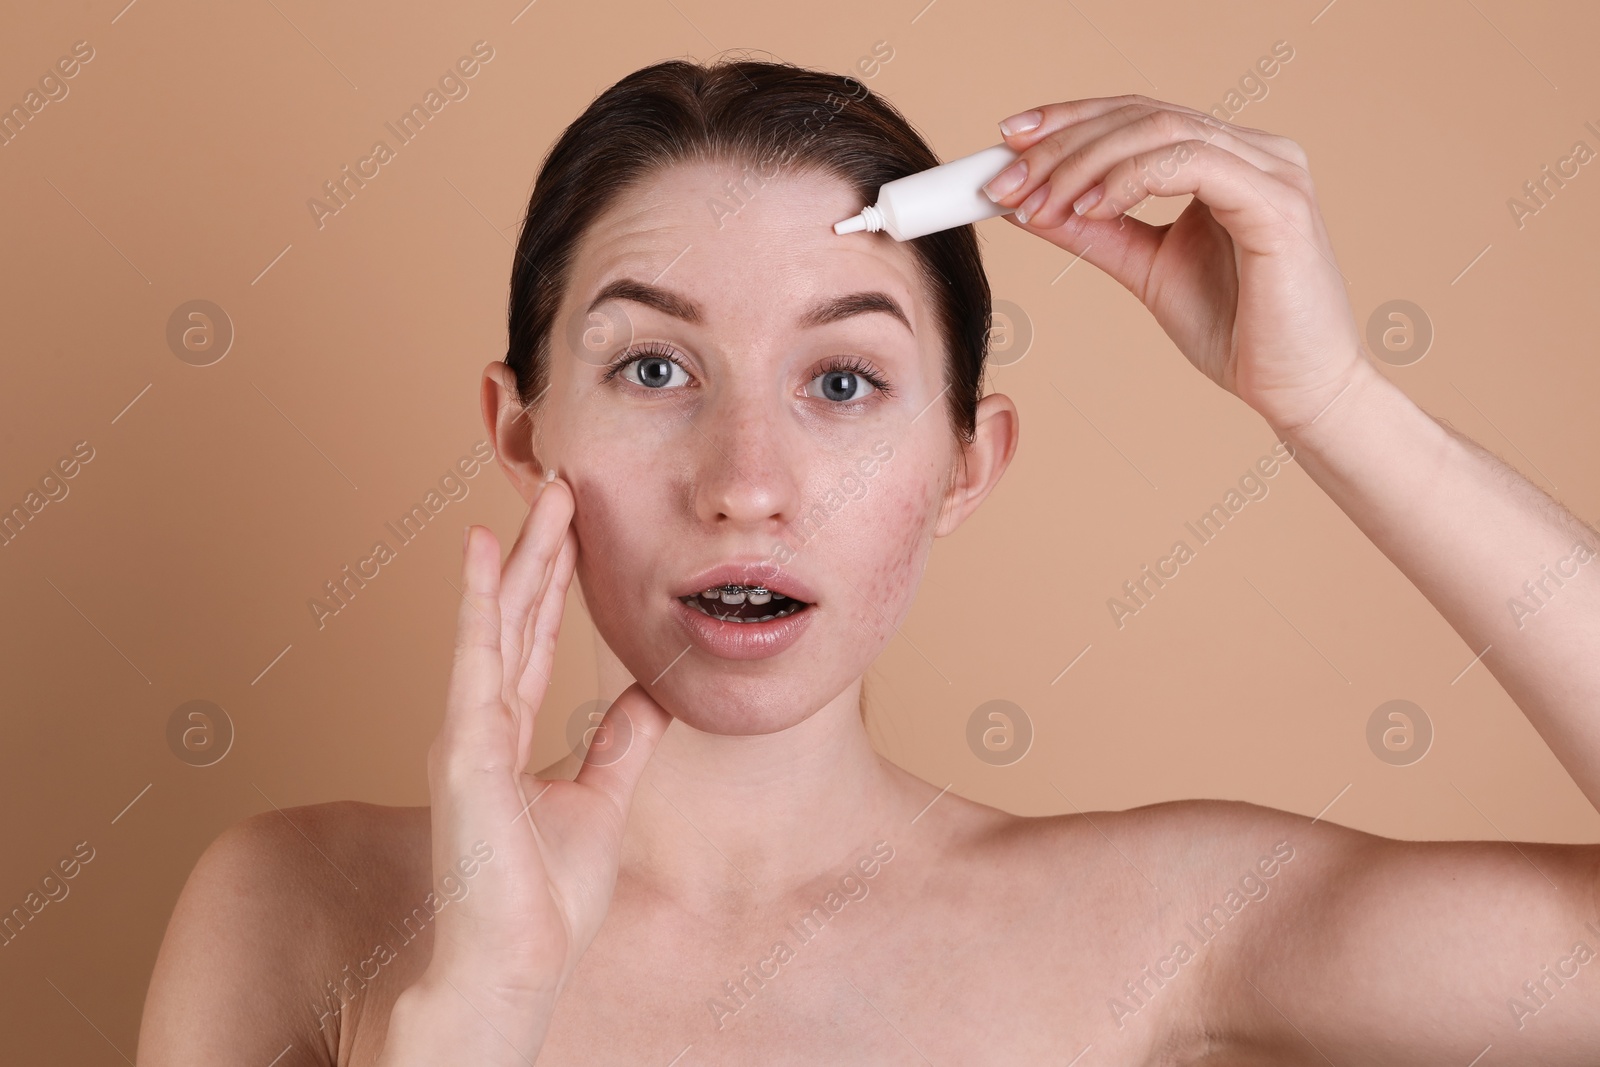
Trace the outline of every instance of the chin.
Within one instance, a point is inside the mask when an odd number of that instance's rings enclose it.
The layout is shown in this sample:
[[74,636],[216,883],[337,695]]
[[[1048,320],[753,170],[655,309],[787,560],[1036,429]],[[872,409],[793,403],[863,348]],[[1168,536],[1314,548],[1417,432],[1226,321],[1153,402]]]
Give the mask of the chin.
[[667,696],[662,706],[676,719],[702,733],[726,736],[752,736],[778,733],[806,720],[816,709],[800,710],[790,707],[779,709],[748,705],[725,699],[716,699],[713,704],[703,701],[683,705]]
[[[613,636],[601,629],[601,635],[632,677],[639,680],[652,698],[675,719],[705,734],[747,736],[777,733],[806,721],[848,685],[851,677],[823,678],[817,670],[818,662],[839,662],[837,657],[793,649],[786,656],[751,660],[726,660],[686,644],[674,629],[665,626],[656,640],[636,628]],[[673,663],[663,675],[662,664]]]
[[[699,671],[691,669],[674,679],[670,674],[651,688],[653,698],[676,719],[701,732],[718,735],[743,736],[777,733],[803,722],[828,702],[828,695],[804,691],[776,678],[737,678],[714,671]],[[680,662],[673,674],[687,665]]]

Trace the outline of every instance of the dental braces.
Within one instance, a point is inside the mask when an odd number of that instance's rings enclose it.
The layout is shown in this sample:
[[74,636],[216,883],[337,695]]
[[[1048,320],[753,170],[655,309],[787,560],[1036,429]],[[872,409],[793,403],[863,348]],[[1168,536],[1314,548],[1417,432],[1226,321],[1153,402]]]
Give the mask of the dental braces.
[[758,586],[750,587],[733,584],[726,584],[719,587],[710,587],[720,592],[725,592],[737,590],[742,590],[747,593],[764,594],[772,594],[766,587]]

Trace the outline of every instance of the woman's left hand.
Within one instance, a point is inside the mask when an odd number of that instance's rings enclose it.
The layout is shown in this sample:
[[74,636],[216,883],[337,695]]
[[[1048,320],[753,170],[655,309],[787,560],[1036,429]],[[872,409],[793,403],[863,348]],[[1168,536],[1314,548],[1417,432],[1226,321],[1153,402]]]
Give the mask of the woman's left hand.
[[[1290,432],[1311,422],[1362,374],[1371,372],[1318,207],[1304,151],[1289,138],[1225,123],[1201,112],[1135,95],[1058,103],[1037,108],[1038,126],[1005,137],[1027,166],[1022,182],[996,199],[1005,206],[1018,208],[1013,223],[1099,266],[1141,300],[1189,360],[1216,383],[1237,395],[1281,431]],[[1157,227],[1123,215],[1147,196],[1195,196],[1175,221]],[[1080,215],[1073,206],[1097,190],[1103,194]],[[998,191],[1010,167],[985,188]]]

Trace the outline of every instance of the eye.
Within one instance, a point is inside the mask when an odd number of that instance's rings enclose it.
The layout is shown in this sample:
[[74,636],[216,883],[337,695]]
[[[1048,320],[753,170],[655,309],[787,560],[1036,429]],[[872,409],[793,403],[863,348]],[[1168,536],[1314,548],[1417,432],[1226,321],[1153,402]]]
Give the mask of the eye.
[[806,394],[812,396],[842,404],[858,402],[876,392],[891,393],[888,383],[869,365],[854,357],[846,359],[837,359],[826,366],[807,386]]
[[623,379],[642,388],[660,391],[671,387],[676,388],[687,384],[688,376],[686,369],[665,349],[653,345],[627,350],[612,363],[603,378],[605,382],[620,375]]

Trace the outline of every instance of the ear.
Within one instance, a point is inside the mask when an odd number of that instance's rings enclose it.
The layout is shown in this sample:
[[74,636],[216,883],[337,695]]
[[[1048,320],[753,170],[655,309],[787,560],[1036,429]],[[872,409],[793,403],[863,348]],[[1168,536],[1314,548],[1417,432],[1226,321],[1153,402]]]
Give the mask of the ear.
[[935,536],[945,536],[957,529],[995,487],[1012,459],[1019,440],[1019,415],[1013,402],[1005,394],[992,393],[980,399],[976,412],[974,439],[970,444],[963,444],[945,494]]
[[520,402],[514,372],[504,361],[496,360],[486,365],[481,391],[481,403],[483,418],[499,464],[524,500],[531,504],[535,491],[544,480],[545,468],[540,459],[530,414]]

